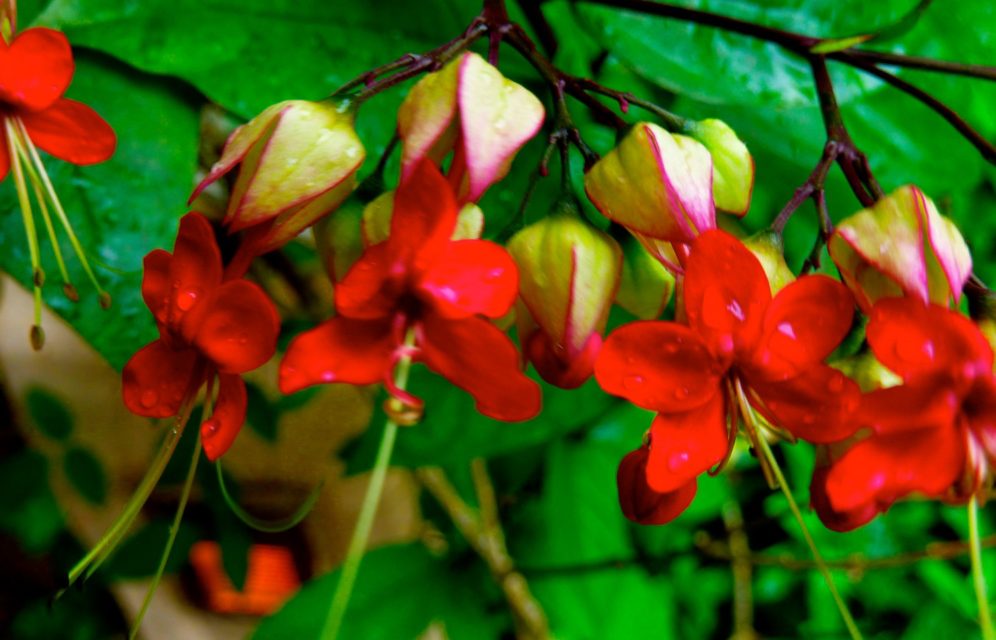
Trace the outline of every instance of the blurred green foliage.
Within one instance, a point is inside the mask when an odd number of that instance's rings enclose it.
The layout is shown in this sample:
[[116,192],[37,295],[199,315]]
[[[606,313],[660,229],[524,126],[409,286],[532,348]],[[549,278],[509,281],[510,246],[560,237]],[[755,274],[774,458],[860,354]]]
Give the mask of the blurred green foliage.
[[[80,168],[49,161],[51,176],[115,303],[103,312],[74,260],[69,261],[84,300],[73,305],[50,285],[44,299],[117,369],[156,332],[140,294],[142,257],[153,248],[170,248],[198,167],[199,109],[211,100],[243,120],[280,99],[318,99],[356,75],[408,52],[425,51],[459,34],[479,9],[475,0],[382,1],[248,0],[239,3],[153,0],[22,0],[21,21],[62,29],[74,44],[78,68],[68,95],[91,105],[111,123],[120,138],[117,154],[106,164]],[[560,639],[729,637],[734,584],[729,561],[706,543],[723,545],[729,534],[722,513],[736,504],[752,551],[760,556],[752,581],[756,628],[766,637],[841,637],[845,631],[819,575],[803,567],[809,554],[782,495],[769,491],[749,454],[739,451],[723,476],[701,478],[697,500],[676,522],[659,529],[638,528],[623,519],[616,504],[614,474],[619,458],[638,444],[652,416],[605,396],[593,382],[571,393],[544,386],[543,415],[526,424],[502,425],[475,413],[472,400],[425,370],[416,370],[411,390],[428,404],[425,422],[400,434],[393,463],[403,466],[443,465],[457,478],[473,457],[487,458],[496,484],[509,547]],[[731,124],[752,150],[758,170],[753,205],[743,225],[750,230],[764,228],[816,164],[825,138],[807,65],[772,45],[708,28],[560,0],[542,4],[560,46],[554,61],[566,70],[651,99],[688,118],[720,117]],[[838,64],[830,64],[846,123],[886,191],[910,182],[921,185],[960,226],[973,251],[978,276],[996,284],[996,171],[941,118],[907,96]],[[436,621],[454,639],[508,637],[513,622],[490,575],[438,509],[427,503],[425,513],[445,536],[447,550],[431,553],[422,545],[382,548],[366,557],[347,617],[344,638],[412,638]],[[996,43],[996,7],[987,0],[935,3],[908,25],[916,0],[687,0],[686,4],[812,35],[840,37],[903,26],[872,48],[970,63],[991,64]],[[868,637],[914,640],[975,635],[975,608],[965,556],[835,573],[836,580]],[[966,538],[962,511],[930,503],[906,502],[853,534],[828,533],[811,514],[806,518],[825,556],[832,560],[887,558],[924,550],[931,542]],[[64,533],[62,517],[50,489],[48,463],[37,452],[21,451],[0,460],[0,529],[28,555],[51,554]],[[106,498],[107,477],[90,452],[72,444],[74,419],[52,390],[31,389],[24,399],[37,430],[63,449],[64,474],[85,501],[99,505]],[[64,598],[47,615],[40,600],[18,612],[7,632],[14,637],[105,638],[115,614]],[[996,141],[996,84],[905,69],[899,75],[924,87]],[[324,618],[338,572],[312,580],[281,612],[261,622],[257,639],[311,638]],[[170,570],[178,569],[189,545],[202,534],[222,540],[226,568],[237,585],[244,580],[248,533],[227,511],[210,477],[201,479],[214,520],[208,533],[189,525],[181,532]],[[482,203],[492,237],[512,217],[539,161],[541,139],[525,147],[510,174]],[[0,185],[0,267],[25,284],[31,277],[22,225],[10,180]],[[106,570],[107,577],[148,576],[157,560],[167,523],[157,518],[133,535]],[[403,89],[393,89],[364,105],[357,126],[374,161],[391,138]],[[250,386],[248,427],[272,441],[281,412],[311,398],[306,394],[276,401]],[[813,210],[806,204],[787,228],[786,249],[791,266],[799,267],[816,237]],[[805,505],[813,455],[810,446],[780,447],[797,498]],[[367,433],[343,454],[352,473],[370,467],[383,421],[379,408]],[[858,207],[840,175],[833,170],[827,187],[831,215],[838,220]],[[599,153],[609,151],[615,136],[572,103],[583,136]],[[503,48],[501,67],[549,101],[548,91],[516,53]],[[526,217],[545,216],[557,193],[557,179],[541,180]],[[994,531],[992,514],[983,513],[984,533]],[[46,270],[57,273],[45,240]],[[579,185],[581,162],[575,158],[572,178]],[[996,576],[993,553],[986,560],[989,576]],[[525,19],[515,3],[510,4],[514,19]]]

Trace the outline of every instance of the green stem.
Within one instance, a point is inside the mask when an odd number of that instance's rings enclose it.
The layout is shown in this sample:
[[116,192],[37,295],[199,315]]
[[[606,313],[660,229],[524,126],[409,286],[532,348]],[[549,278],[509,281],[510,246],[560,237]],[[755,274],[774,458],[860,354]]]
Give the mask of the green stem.
[[968,504],[968,518],[970,541],[970,554],[974,588],[977,600],[979,613],[979,622],[984,640],[996,640],[996,634],[994,630],[988,600],[984,572],[982,564],[978,517],[978,500],[974,495]]
[[199,434],[198,436],[193,455],[182,490],[178,506],[170,530],[169,535],[158,566],[129,634],[129,640],[134,640],[141,626],[142,622],[163,575],[176,538],[189,497],[195,476],[201,451],[201,438]]
[[[382,492],[398,429],[397,421],[389,417],[386,422],[366,493],[350,543],[328,614],[324,622],[320,636],[321,640],[335,640],[340,632],[361,562],[363,558]],[[395,386],[403,390],[407,383],[411,362],[410,355],[400,358],[395,374]],[[414,333],[409,331],[405,341],[405,347],[414,343]]]
[[127,532],[154,488],[166,467],[181,437],[191,412],[194,394],[190,394],[176,419],[168,432],[164,441],[144,478],[121,514],[111,527],[83,559],[78,562],[71,570],[68,577],[68,584],[72,585],[85,573],[87,578],[94,573]]
[[862,636],[846,604],[838,591],[832,576],[811,534],[783,473],[774,455],[763,434],[757,430],[753,410],[738,379],[736,383],[736,391],[749,435],[767,461],[783,494],[786,498],[794,518],[798,523],[816,564],[835,602],[852,640],[861,640]]

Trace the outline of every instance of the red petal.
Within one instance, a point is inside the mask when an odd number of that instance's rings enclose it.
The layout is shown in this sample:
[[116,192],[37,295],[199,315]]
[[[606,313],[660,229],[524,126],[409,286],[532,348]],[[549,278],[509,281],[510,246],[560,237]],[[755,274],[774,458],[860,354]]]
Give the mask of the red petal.
[[5,119],[0,116],[0,181],[4,180],[8,173],[10,168],[10,157],[6,134],[6,128]]
[[421,294],[432,304],[439,315],[446,318],[464,318],[477,314],[493,318],[501,317],[509,310],[518,292],[518,272],[516,264],[504,248],[494,243],[481,240],[465,240],[449,243],[420,279],[419,288]]
[[142,291],[143,299],[158,323],[165,324],[167,320],[167,311],[170,300],[171,290],[171,275],[170,268],[174,256],[164,250],[158,249],[146,254],[144,261],[144,271],[142,285]]
[[861,391],[857,384],[841,372],[826,365],[814,365],[798,376],[782,381],[748,380],[748,385],[761,402],[756,407],[770,422],[787,430],[797,437],[813,443],[827,443],[841,440],[853,434],[859,426],[857,411],[861,402]]
[[254,369],[269,360],[275,352],[280,323],[280,318],[272,302],[258,286],[245,280],[228,281],[217,289],[210,298],[186,319],[195,332],[193,342],[206,356],[216,364],[221,373],[241,373]]
[[58,158],[76,165],[87,165],[102,162],[110,158],[115,150],[117,141],[115,133],[108,123],[88,106],[73,100],[63,99],[43,111],[32,113],[22,113],[20,117],[31,140],[37,147]]
[[585,383],[594,372],[594,364],[602,345],[602,335],[593,333],[582,350],[572,358],[565,353],[559,353],[545,332],[536,328],[525,341],[525,351],[528,358],[542,378],[551,384],[564,389],[574,389]]
[[975,436],[979,439],[990,459],[996,459],[996,376],[989,375],[977,379],[971,391],[965,400],[962,409],[969,421],[970,428]]
[[847,511],[874,501],[884,510],[894,501],[916,491],[935,498],[945,493],[961,475],[966,461],[965,434],[957,425],[955,418],[956,407],[943,389],[937,389],[934,380],[928,380],[921,384],[907,385],[874,391],[866,395],[862,411],[874,432],[872,436],[856,444],[835,463],[828,472],[826,490],[832,507],[839,511]]
[[406,179],[402,181],[396,192],[391,223],[391,232],[387,243],[396,255],[411,255],[415,265],[421,268],[434,262],[449,242],[456,223],[458,213],[455,199],[450,186],[430,159],[423,159],[417,163]]
[[[189,213],[181,219],[170,267],[170,285],[172,289],[172,299],[167,309],[167,322],[173,331],[179,331],[181,322],[187,313],[199,306],[199,302],[203,301],[211,295],[221,282],[222,272],[221,256],[211,225],[200,213]],[[190,342],[193,338],[193,332],[188,332],[184,337]]]
[[846,511],[839,511],[833,508],[826,490],[826,480],[830,467],[816,465],[810,487],[810,503],[821,521],[827,528],[837,532],[844,532],[852,530],[869,522],[879,513],[889,506],[882,508],[874,501],[857,506],[853,509]]
[[684,286],[684,306],[689,325],[699,332],[717,352],[725,354],[734,351],[751,351],[759,339],[765,312],[771,300],[770,286],[760,262],[742,243],[728,233],[718,230],[710,230],[699,236],[692,245],[691,253],[686,263]]
[[17,35],[9,46],[3,41],[0,45],[0,101],[31,111],[41,110],[55,103],[70,84],[74,70],[74,65],[71,48],[65,36],[60,32],[45,28],[31,28]]
[[174,349],[161,340],[156,340],[136,352],[125,366],[122,375],[124,404],[133,414],[154,418],[162,418],[176,415],[187,393],[195,391],[202,381],[194,379],[200,359],[196,350],[188,348]]
[[728,451],[730,440],[726,417],[724,394],[718,393],[703,406],[687,412],[659,414],[652,424],[650,450],[647,471],[647,483],[655,492],[664,493],[675,491],[724,459]]
[[689,506],[695,495],[697,487],[697,479],[693,479],[673,492],[661,493],[654,491],[647,483],[646,467],[649,454],[646,446],[626,455],[620,463],[617,473],[618,499],[624,515],[631,521],[645,525],[662,525],[671,521],[679,515]]
[[510,339],[487,320],[475,317],[458,320],[443,319],[433,314],[426,314],[420,327],[424,337],[419,342],[426,365],[475,397],[477,410],[486,416],[505,421],[524,421],[536,416],[541,407],[541,392],[539,386],[519,370],[519,355]]
[[247,394],[245,384],[239,375],[219,375],[219,389],[213,412],[210,418],[201,424],[202,445],[206,455],[211,462],[221,457],[230,447],[239,433],[244,423],[247,409]]
[[607,337],[595,364],[595,377],[606,392],[623,397],[644,408],[664,412],[682,412],[701,406],[717,394],[721,377],[725,374],[725,369],[717,362],[700,336],[688,327],[671,322],[639,321],[619,327]]
[[282,393],[289,394],[318,383],[342,382],[353,384],[368,384],[380,381],[390,373],[395,342],[392,334],[391,319],[360,321],[339,316],[297,336],[290,344],[280,366],[279,383]]
[[935,305],[925,305],[920,301],[908,298],[887,298],[880,301],[873,307],[867,329],[867,339],[877,359],[905,380],[917,375],[942,371],[954,376],[972,378],[979,374],[991,371],[993,366],[993,351],[977,327],[968,319],[954,311]]
[[763,377],[785,379],[823,361],[841,342],[851,327],[854,310],[854,300],[849,290],[841,283],[822,274],[802,277],[788,285],[777,294],[765,313],[761,340],[754,358],[754,366]]
[[357,319],[373,319],[386,317],[397,305],[398,297],[404,292],[406,271],[404,263],[400,262],[387,242],[368,247],[335,287],[335,303],[337,312],[344,316]]

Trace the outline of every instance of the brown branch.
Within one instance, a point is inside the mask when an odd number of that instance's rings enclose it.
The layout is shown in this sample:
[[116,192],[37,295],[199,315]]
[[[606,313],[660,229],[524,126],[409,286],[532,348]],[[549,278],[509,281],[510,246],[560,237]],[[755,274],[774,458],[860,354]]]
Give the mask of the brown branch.
[[[441,469],[437,467],[427,467],[416,470],[416,478],[438,501],[473,549],[485,562],[504,595],[515,620],[517,637],[526,640],[544,640],[550,637],[546,616],[541,606],[532,594],[525,578],[515,567],[506,547],[503,533],[498,522],[490,480],[486,481],[486,487],[481,486],[487,477],[481,475],[484,470],[482,466],[473,471],[479,499],[482,504],[482,511],[478,512],[465,502]],[[496,513],[484,515],[484,508],[489,510],[494,509]],[[488,526],[487,520],[493,520],[493,526]]]

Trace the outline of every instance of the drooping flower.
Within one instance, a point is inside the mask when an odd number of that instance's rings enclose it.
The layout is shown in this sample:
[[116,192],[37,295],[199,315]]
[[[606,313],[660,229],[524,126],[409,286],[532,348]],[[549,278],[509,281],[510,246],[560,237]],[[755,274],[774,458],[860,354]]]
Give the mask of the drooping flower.
[[862,430],[855,438],[828,449],[811,485],[813,504],[824,523],[834,530],[850,530],[865,523],[911,493],[958,502],[969,499],[992,478],[992,466],[996,461],[996,377],[993,373],[993,351],[977,327],[963,316],[944,307],[909,298],[885,298],[874,305],[867,329],[867,340],[876,358],[903,380],[903,384],[870,392],[863,397],[858,417]]
[[525,354],[546,381],[563,388],[577,388],[592,375],[594,363],[602,343],[602,335],[620,276],[622,256],[619,246],[610,236],[594,228],[583,220],[573,204],[567,203],[551,215],[517,232],[508,242],[508,250],[519,266],[521,307],[516,315]]
[[932,200],[915,186],[905,186],[841,222],[828,242],[830,256],[838,267],[845,282],[854,294],[860,307],[868,314],[876,301],[885,297],[908,296],[943,305],[958,301],[971,271],[972,260],[967,245],[957,228],[950,220],[940,215]]
[[201,424],[204,452],[214,461],[226,452],[238,434],[245,419],[247,400],[245,385],[240,375],[261,365],[274,354],[279,330],[279,317],[271,301],[257,285],[241,279],[224,280],[222,259],[210,223],[200,214],[192,213],[182,217],[173,253],[157,249],[146,256],[142,289],[143,297],[158,325],[160,337],[137,352],[123,369],[123,396],[125,405],[135,414],[155,418],[175,416],[205,383],[218,379],[218,392],[213,414]]
[[338,207],[354,188],[356,173],[365,158],[365,150],[354,129],[354,111],[348,102],[288,100],[271,106],[248,123],[234,130],[225,145],[221,158],[192,193],[191,202],[207,187],[238,167],[238,172],[230,193],[225,222],[230,232],[247,231],[237,261],[241,262],[280,247],[323,216]]
[[844,286],[825,275],[804,276],[783,288],[774,298],[761,264],[738,240],[720,230],[703,232],[692,245],[685,269],[683,305],[687,323],[643,321],[622,326],[608,336],[594,368],[598,382],[608,392],[625,398],[642,407],[659,412],[652,425],[647,460],[647,487],[660,494],[688,491],[696,476],[726,459],[740,415],[748,425],[758,423],[754,411],[781,434],[814,442],[832,442],[850,435],[855,429],[851,414],[859,401],[859,389],[850,379],[822,362],[844,338],[852,322],[853,299]]
[[540,388],[518,370],[518,353],[509,338],[487,319],[504,316],[517,295],[517,266],[501,246],[482,240],[451,240],[457,218],[457,202],[449,184],[430,160],[421,161],[396,190],[389,239],[367,248],[334,290],[337,316],[293,339],[280,367],[280,388],[286,394],[314,384],[338,382],[356,384],[383,382],[396,397],[413,400],[393,384],[392,371],[396,362],[405,355],[419,361],[474,396],[479,412],[499,420],[518,421],[533,417],[540,409]]
[[439,163],[452,151],[453,157],[447,176],[460,203],[478,201],[488,188],[506,175],[517,151],[539,130],[544,120],[544,110],[541,102],[524,87],[507,79],[492,65],[475,53],[466,52],[437,72],[428,74],[415,84],[398,111],[398,131],[402,144],[402,177],[407,178],[425,157]]
[[[49,208],[54,209],[58,221],[63,226],[86,273],[99,293],[102,306],[110,305],[110,297],[100,287],[43,165],[38,149],[70,163],[80,165],[99,163],[110,158],[116,148],[116,137],[110,126],[90,107],[62,96],[71,82],[75,67],[70,45],[62,33],[46,28],[32,28],[16,34],[14,24],[8,24],[11,37],[6,33],[0,35],[0,181],[12,172],[27,234],[33,272],[35,319],[31,334],[33,347],[41,348],[44,338],[40,325],[41,305],[41,287],[46,278],[41,265],[36,227],[31,201],[33,195],[52,245],[67,297],[76,301],[78,294],[69,277],[54,230]],[[13,23],[12,15],[6,15],[8,22]]]

